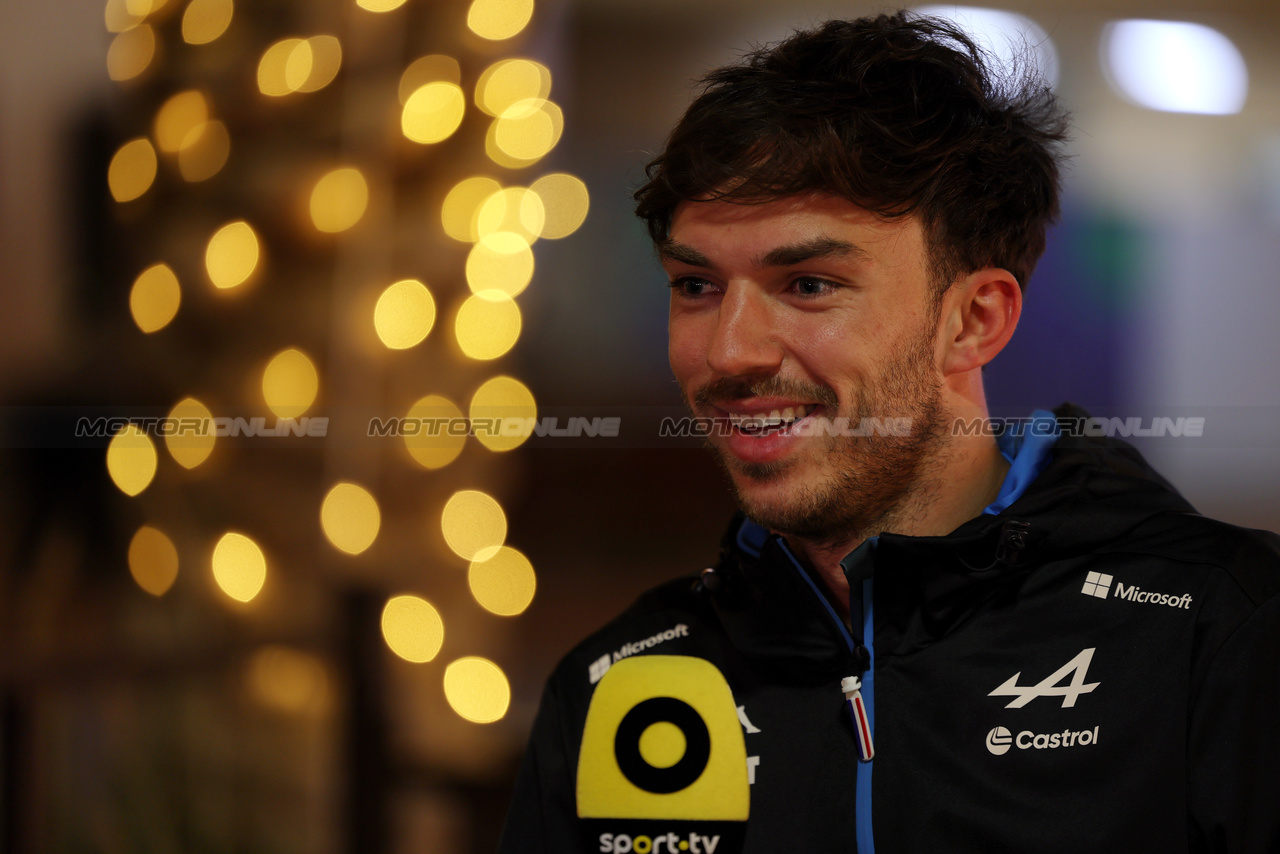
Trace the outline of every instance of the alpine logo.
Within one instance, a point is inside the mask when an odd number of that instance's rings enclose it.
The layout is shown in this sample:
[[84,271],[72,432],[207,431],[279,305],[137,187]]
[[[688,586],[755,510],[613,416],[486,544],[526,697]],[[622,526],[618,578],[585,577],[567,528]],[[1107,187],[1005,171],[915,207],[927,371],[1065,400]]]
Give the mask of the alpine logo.
[[682,623],[672,628],[641,640],[624,644],[619,650],[615,651],[611,655],[607,653],[589,665],[589,680],[592,685],[599,682],[612,665],[625,658],[669,640],[680,637],[687,637],[689,633],[688,626]]
[[[1034,685],[1019,686],[1020,671],[990,692],[988,696],[1006,696],[1015,697],[1004,708],[1022,708],[1038,697],[1063,697],[1062,708],[1073,707],[1081,694],[1092,692],[1101,682],[1085,683],[1087,671],[1096,648],[1086,648],[1061,667]],[[1069,674],[1073,676],[1067,685],[1060,684]]]
[[1015,738],[1009,729],[998,725],[987,733],[986,740],[986,748],[993,755],[1000,756],[1008,753],[1011,748],[1016,746],[1019,750],[1034,749],[1039,750],[1089,746],[1098,744],[1100,726],[1078,731],[1065,730],[1054,733],[1035,733],[1029,730],[1020,731]]
[[1132,602],[1165,605],[1170,607],[1188,610],[1193,600],[1191,594],[1170,594],[1145,591],[1134,585],[1127,585],[1122,582],[1115,583],[1113,593],[1113,583],[1114,579],[1112,575],[1096,572],[1089,572],[1081,590],[1083,594],[1092,596],[1102,599],[1117,598]]

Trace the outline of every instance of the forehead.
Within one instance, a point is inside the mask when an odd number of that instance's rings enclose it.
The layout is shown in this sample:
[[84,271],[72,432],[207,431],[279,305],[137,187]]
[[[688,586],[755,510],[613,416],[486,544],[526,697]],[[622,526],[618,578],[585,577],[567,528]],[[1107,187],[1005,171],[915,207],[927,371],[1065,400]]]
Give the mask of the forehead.
[[711,200],[684,201],[675,209],[667,244],[694,248],[710,257],[721,255],[764,257],[777,248],[826,240],[851,244],[857,255],[869,260],[882,260],[900,263],[909,259],[924,260],[925,242],[918,217],[908,216],[887,220],[845,199],[825,194],[810,194],[751,204]]

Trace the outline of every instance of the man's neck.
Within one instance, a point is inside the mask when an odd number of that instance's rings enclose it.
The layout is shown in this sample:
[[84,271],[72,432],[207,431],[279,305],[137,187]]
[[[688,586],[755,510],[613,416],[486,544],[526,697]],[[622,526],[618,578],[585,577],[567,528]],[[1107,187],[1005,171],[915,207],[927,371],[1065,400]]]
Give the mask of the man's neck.
[[813,541],[791,536],[787,536],[788,546],[815,570],[833,596],[833,602],[843,616],[847,616],[849,589],[840,561],[869,537],[883,532],[914,536],[944,536],[979,514],[997,497],[1009,466],[992,437],[985,437],[982,441],[964,440],[935,455],[894,509],[884,515],[876,531],[852,532],[846,537],[833,540]]

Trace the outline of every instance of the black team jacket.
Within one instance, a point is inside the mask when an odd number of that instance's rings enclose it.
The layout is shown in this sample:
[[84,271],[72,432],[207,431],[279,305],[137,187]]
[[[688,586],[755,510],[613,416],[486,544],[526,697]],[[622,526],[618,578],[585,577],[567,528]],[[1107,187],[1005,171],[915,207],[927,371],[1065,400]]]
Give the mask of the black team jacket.
[[[844,623],[783,540],[740,518],[733,521],[714,571],[658,587],[566,656],[548,681],[500,846],[504,854],[582,851],[648,854],[802,852],[1280,852],[1280,538],[1200,517],[1129,445],[1110,439],[1059,438],[1045,467],[1022,496],[1000,514],[977,517],[944,538],[880,535],[842,561],[852,589],[852,623]],[[871,761],[861,761],[858,726],[870,729]],[[597,720],[584,743],[589,708]]]

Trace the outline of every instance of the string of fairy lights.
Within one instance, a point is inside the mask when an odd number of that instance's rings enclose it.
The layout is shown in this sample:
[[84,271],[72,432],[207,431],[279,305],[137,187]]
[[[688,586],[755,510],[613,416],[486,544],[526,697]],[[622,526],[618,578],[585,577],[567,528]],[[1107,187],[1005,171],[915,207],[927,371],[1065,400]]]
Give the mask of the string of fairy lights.
[[[490,175],[459,176],[436,207],[445,235],[468,246],[463,272],[469,291],[438,333],[453,336],[461,359],[489,363],[507,354],[518,341],[523,323],[518,298],[533,280],[535,242],[566,237],[582,225],[588,209],[587,186],[573,175],[552,171],[518,187]],[[494,174],[505,175],[532,167],[556,146],[564,130],[564,114],[551,97],[551,72],[532,58],[508,57],[492,62],[472,81],[464,79],[463,64],[453,56],[431,53],[407,64],[395,85],[400,134],[414,145],[432,147],[452,137],[468,117],[488,123],[483,150]],[[210,91],[195,86],[167,95],[146,127],[116,149],[106,175],[110,195],[122,209],[148,196],[161,174],[177,175],[192,190],[215,183],[249,140],[238,140]],[[218,224],[183,260],[202,270],[204,281],[181,281],[172,258],[155,258],[137,273],[129,294],[129,311],[142,337],[167,328],[195,287],[226,294],[256,283],[271,248],[251,213]],[[107,0],[104,23],[113,36],[107,55],[107,74],[123,86],[153,73],[168,53],[203,49],[223,38],[237,17],[230,0],[171,0]],[[492,614],[514,617],[528,608],[536,589],[536,574],[526,555],[506,544],[507,518],[497,499],[477,489],[460,489],[444,502],[438,514],[444,541],[468,566],[468,585],[475,602]],[[159,521],[139,527],[128,548],[128,565],[139,588],[159,598],[177,579],[180,563],[208,567],[218,589],[230,599],[250,604],[275,570],[251,531],[210,532],[206,554],[183,560]],[[286,37],[260,47],[254,96],[269,106],[325,89],[343,72],[343,42],[331,34]],[[303,347],[286,346],[260,366],[259,399],[240,402],[246,412],[262,405],[299,436],[326,380]],[[367,322],[387,351],[414,349],[444,322],[438,294],[420,279],[390,282],[380,293]],[[358,164],[342,164],[302,187],[312,228],[323,234],[342,234],[359,224],[379,191]],[[382,522],[378,499],[367,485],[339,480],[319,502],[318,527],[334,550],[359,556],[376,542]],[[511,698],[507,678],[496,662],[466,655],[443,668],[444,693],[452,709],[467,720],[484,723],[503,718]],[[388,597],[382,615],[382,634],[390,650],[409,662],[432,662],[443,648],[444,619],[433,603],[413,592]],[[192,395],[175,402],[161,430],[168,456],[182,471],[200,467],[216,454],[233,455],[236,449],[218,441],[220,417]],[[144,493],[165,461],[151,432],[130,421],[113,434],[105,455],[111,480],[128,497]],[[496,453],[520,447],[531,431],[504,429],[477,433],[404,434],[405,458],[430,471],[453,464],[470,438]],[[532,391],[515,377],[499,374],[480,381],[466,405],[467,414],[528,426],[538,411]],[[472,0],[465,26],[486,43],[502,43],[524,31],[533,16],[533,0]],[[305,682],[318,665],[301,652],[272,646],[254,657],[248,677],[286,706],[281,684]],[[463,407],[441,394],[430,392],[406,407],[405,419],[464,419]],[[353,0],[362,14],[379,15],[400,8],[407,0]],[[180,16],[180,28],[165,25]]]

